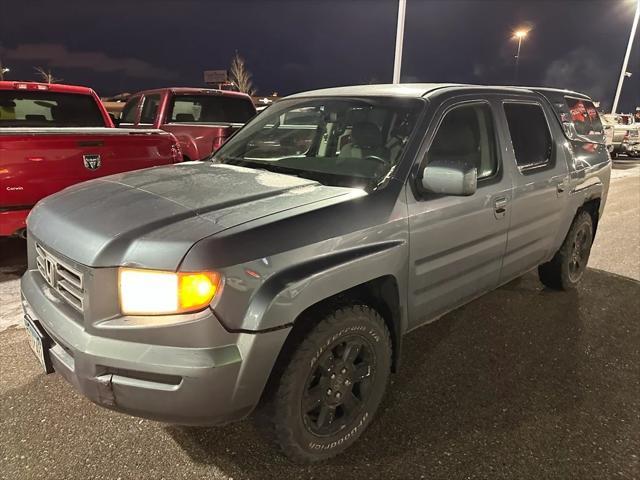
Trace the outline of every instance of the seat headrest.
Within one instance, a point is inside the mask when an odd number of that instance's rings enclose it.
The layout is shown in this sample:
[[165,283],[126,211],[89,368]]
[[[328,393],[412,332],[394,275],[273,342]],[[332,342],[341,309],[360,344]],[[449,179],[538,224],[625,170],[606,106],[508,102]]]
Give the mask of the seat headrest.
[[378,148],[382,146],[382,140],[380,131],[374,123],[368,122],[359,122],[354,124],[352,132],[352,143],[358,147],[369,148]]
[[187,113],[178,113],[175,118],[177,122],[191,122],[195,121],[195,118],[193,114]]

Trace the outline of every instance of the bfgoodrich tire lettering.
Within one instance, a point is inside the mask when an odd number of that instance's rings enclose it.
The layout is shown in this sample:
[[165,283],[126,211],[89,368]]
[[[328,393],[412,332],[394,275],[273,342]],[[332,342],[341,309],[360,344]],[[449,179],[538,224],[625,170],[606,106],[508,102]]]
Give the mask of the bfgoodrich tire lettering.
[[321,319],[297,347],[284,371],[271,401],[272,432],[284,453],[294,461],[304,463],[320,461],[341,453],[354,443],[370,423],[383,397],[389,379],[391,363],[391,346],[390,335],[381,316],[374,310],[366,306],[359,305],[341,308]]

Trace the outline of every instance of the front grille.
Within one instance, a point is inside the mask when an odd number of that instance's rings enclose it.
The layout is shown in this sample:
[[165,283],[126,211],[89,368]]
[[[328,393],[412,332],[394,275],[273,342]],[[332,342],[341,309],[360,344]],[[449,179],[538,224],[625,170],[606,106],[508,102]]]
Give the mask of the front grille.
[[46,250],[36,242],[35,246],[37,267],[44,280],[56,291],[71,305],[82,313],[84,306],[84,290],[83,277],[82,273]]

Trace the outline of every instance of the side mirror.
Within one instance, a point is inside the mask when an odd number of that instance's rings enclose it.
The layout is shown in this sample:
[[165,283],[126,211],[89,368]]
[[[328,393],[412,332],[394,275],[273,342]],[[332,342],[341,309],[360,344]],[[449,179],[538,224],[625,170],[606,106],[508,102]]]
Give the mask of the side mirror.
[[430,162],[423,171],[422,186],[425,191],[436,194],[458,196],[469,196],[474,194],[477,189],[477,170],[476,166],[469,163],[456,161],[438,160]]

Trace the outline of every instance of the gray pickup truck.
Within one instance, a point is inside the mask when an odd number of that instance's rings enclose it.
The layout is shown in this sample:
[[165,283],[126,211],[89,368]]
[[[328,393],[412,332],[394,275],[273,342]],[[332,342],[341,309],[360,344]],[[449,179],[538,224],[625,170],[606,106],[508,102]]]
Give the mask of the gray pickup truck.
[[611,164],[602,135],[590,130],[579,134],[572,123],[569,101],[589,98],[574,92],[544,89],[433,84],[347,86],[294,95],[274,104],[247,124],[210,159],[121,174],[73,186],[38,203],[28,218],[28,269],[21,281],[26,331],[44,370],[62,375],[93,402],[118,411],[177,424],[214,425],[242,419],[257,409],[285,454],[299,462],[319,461],[340,453],[356,441],[372,420],[383,398],[391,372],[399,368],[404,334],[537,267],[541,282],[553,289],[573,289],[583,275],[608,192]]

